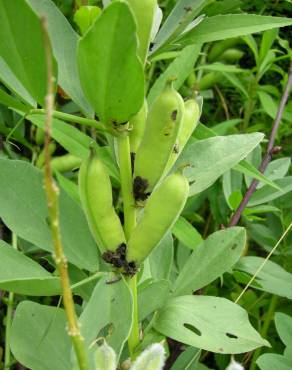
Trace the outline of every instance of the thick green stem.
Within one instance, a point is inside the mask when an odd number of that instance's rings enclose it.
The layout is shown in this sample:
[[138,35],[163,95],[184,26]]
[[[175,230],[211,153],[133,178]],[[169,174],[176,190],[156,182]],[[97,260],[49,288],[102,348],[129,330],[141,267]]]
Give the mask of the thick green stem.
[[129,350],[132,358],[133,360],[133,355],[135,351],[135,349],[139,343],[140,338],[139,333],[139,322],[138,311],[137,290],[137,275],[136,275],[131,278],[130,278],[128,283],[130,289],[132,293],[133,301],[133,322],[129,338],[128,337],[128,342]]
[[128,240],[135,226],[136,222],[136,216],[135,203],[133,194],[132,173],[129,136],[119,136],[117,140],[118,140],[118,150],[120,171],[121,183],[122,195],[123,199],[124,215],[124,224],[126,239]]
[[[278,296],[273,295],[270,301],[268,311],[266,314],[262,328],[260,331],[261,336],[265,338],[266,338],[271,323],[274,317],[274,313],[277,305],[278,300]],[[258,348],[254,353],[251,361],[250,370],[255,370],[257,367],[256,362],[262,351],[262,348]]]
[[[64,121],[72,122],[87,126],[89,126],[105,131],[100,122],[93,119],[90,119],[70,114],[57,111],[53,110],[55,111],[52,111],[52,116],[55,118],[60,119]],[[41,114],[45,114],[45,109],[32,109],[25,115]]]
[[[4,370],[8,370],[10,369],[11,361],[11,353],[10,349],[11,335],[11,329],[13,312],[14,302],[14,293],[10,292],[8,297],[7,308],[6,322],[5,339],[5,357]],[[12,244],[13,248],[17,249],[17,238],[16,234],[12,233]]]
[[[124,212],[124,228],[127,242],[136,224],[136,216],[135,203],[133,194],[132,173],[130,150],[130,144],[128,135],[122,135],[117,138],[118,144],[119,163],[120,169],[121,184]],[[128,284],[132,294],[133,300],[133,323],[130,335],[128,341],[129,350],[132,357],[135,349],[139,342],[139,320],[138,316],[137,293],[137,279],[135,275],[134,277],[128,279]]]

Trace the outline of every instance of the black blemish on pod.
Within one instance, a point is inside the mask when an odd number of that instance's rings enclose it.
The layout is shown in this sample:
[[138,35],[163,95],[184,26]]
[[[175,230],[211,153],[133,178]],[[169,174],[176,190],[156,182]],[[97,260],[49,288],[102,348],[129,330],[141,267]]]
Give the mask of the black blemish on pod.
[[176,120],[178,112],[178,110],[174,110],[174,112],[173,110],[171,114],[171,118],[174,122]]
[[146,200],[147,198],[150,194],[149,192],[146,192],[147,187],[148,189],[149,183],[145,178],[144,180],[141,176],[137,176],[134,178],[133,189],[134,197],[136,201],[139,200]]
[[134,172],[134,168],[136,153],[132,152],[130,154],[131,160],[131,162],[132,176]]

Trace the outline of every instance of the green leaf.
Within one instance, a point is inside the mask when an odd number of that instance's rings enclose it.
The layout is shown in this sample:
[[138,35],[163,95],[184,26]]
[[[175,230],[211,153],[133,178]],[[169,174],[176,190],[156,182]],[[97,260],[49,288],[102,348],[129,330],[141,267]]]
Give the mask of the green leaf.
[[78,36],[72,28],[68,21],[52,0],[27,0],[32,8],[39,14],[45,14],[48,24],[48,31],[51,42],[54,55],[58,63],[58,82],[61,87],[82,110],[89,117],[93,116],[93,111],[85,97],[79,79],[76,55],[77,51]]
[[191,370],[194,366],[194,369],[198,370],[197,367],[201,352],[200,350],[191,346],[186,349],[186,350],[182,352],[173,365],[172,364],[171,370]]
[[291,370],[292,366],[292,361],[279,354],[266,353],[259,357],[256,362],[260,369],[263,370]]
[[115,1],[103,10],[102,14],[98,18],[86,34],[80,41],[78,47],[78,63],[81,82],[84,92],[98,116],[103,123],[123,123],[128,121],[131,116],[138,112],[144,101],[144,76],[143,67],[141,62],[136,54],[137,49],[136,30],[135,20],[132,13],[127,4],[119,1]]
[[66,319],[65,312],[61,309],[55,307],[51,307],[28,301],[22,301],[17,307],[12,325],[11,334],[11,350],[16,359],[23,365],[28,368],[35,370],[50,370],[55,369],[72,370],[70,362],[71,344],[71,340],[66,330]]
[[[23,112],[27,112],[30,108],[26,106],[14,97],[8,94],[1,88],[0,89],[0,103],[8,107],[15,108],[13,109],[19,110]],[[0,63],[1,65],[1,61]]]
[[245,247],[246,237],[244,228],[238,227],[234,227],[219,231],[212,234],[202,243],[195,249],[187,261],[176,280],[173,287],[174,294],[177,296],[191,293],[205,286],[213,281],[227,271],[232,268],[239,259]]
[[158,314],[154,323],[154,328],[163,334],[177,341],[199,348],[217,353],[229,353],[227,354],[248,352],[263,345],[267,346],[270,344],[261,337],[249,323],[247,313],[243,308],[224,298],[213,297],[209,296],[180,296],[170,300]]
[[[90,299],[80,317],[81,330],[85,339],[85,343],[90,346],[94,340],[100,336],[106,337],[107,342],[115,351],[119,358],[121,351],[130,331],[132,323],[132,298],[128,286],[124,280],[116,281],[117,276],[108,274],[105,278],[100,279],[95,288]],[[90,360],[93,364],[93,354],[96,347],[92,346],[90,353]]]
[[150,107],[156,98],[162,91],[165,86],[166,82],[170,79],[175,79],[173,85],[176,90],[180,90],[179,89],[190,74],[199,55],[201,48],[199,45],[192,45],[183,49],[179,56],[173,61],[161,75],[157,78],[150,91],[148,95],[147,100]]
[[199,193],[207,188],[211,185],[226,171],[233,167],[250,153],[258,144],[263,138],[263,134],[259,133],[252,134],[221,136],[213,137],[205,140],[201,140],[187,145],[178,159],[174,167],[176,169],[183,165],[190,165],[185,170],[185,174],[190,182],[190,196]]
[[[89,148],[93,141],[91,137],[85,134],[73,126],[60,120],[54,118],[52,121],[52,138],[55,140],[64,148],[70,153],[74,155],[83,159],[87,159],[89,155]],[[96,145],[96,149],[100,157],[106,166],[108,170],[110,175],[119,183],[119,171],[112,158],[108,147],[100,147]],[[44,129],[44,124],[45,116],[42,114],[31,114],[25,118],[29,120],[39,128]]]
[[[258,274],[251,285],[253,287],[257,289],[290,299],[292,299],[292,274],[291,274],[285,270],[279,265],[269,260],[268,260],[264,266]],[[240,271],[247,273],[252,276],[256,273],[263,262],[265,258],[251,256],[241,258],[234,268],[235,270]]]
[[247,176],[253,177],[253,178],[258,180],[264,184],[266,184],[275,189],[280,190],[281,190],[281,188],[265,174],[266,175],[263,174],[250,163],[245,160],[243,160],[235,166],[234,165],[234,169],[242,173]]
[[[20,237],[30,242],[40,248],[51,252],[53,249],[50,230],[48,224],[48,217],[47,204],[43,184],[43,174],[27,162],[14,160],[0,159],[0,216],[5,224]],[[65,192],[61,191],[59,202],[60,206],[60,222],[62,238],[65,254],[69,261],[79,267],[92,271],[97,271],[99,262],[98,250],[89,230],[85,217],[81,209]]]
[[[242,160],[232,168],[236,169],[235,170],[252,177],[260,181],[265,184],[267,184],[277,189],[280,188],[265,175],[258,171],[258,169],[251,164],[246,160]],[[231,121],[226,121],[216,126],[211,129],[201,124],[198,125],[195,132],[195,137],[199,139],[206,138],[214,137],[220,134],[225,134],[225,128],[230,126],[232,127],[235,123],[239,123],[241,120],[229,120]]]
[[101,11],[100,7],[94,6],[82,6],[75,12],[74,16],[74,20],[75,22],[78,26],[80,30],[83,36],[86,32],[94,22],[96,18],[100,15]]
[[78,204],[80,205],[81,203],[79,193],[78,185],[65,176],[64,176],[58,172],[55,172],[55,174],[59,184],[70,197],[73,200]]
[[204,19],[200,24],[190,31],[184,34],[175,41],[183,46],[194,43],[203,43],[208,42],[241,36],[266,30],[281,27],[292,25],[292,20],[288,18],[275,17],[269,16],[263,16],[251,14],[230,14],[226,15],[219,15],[207,18]]
[[284,177],[287,173],[289,169],[291,162],[291,158],[287,157],[284,157],[271,161],[265,171],[265,176],[269,178],[271,180],[276,180]]
[[157,280],[146,284],[142,284],[142,287],[138,286],[138,300],[139,318],[141,321],[156,310],[160,309],[164,304],[169,296],[170,288],[170,284],[168,280]]
[[[4,59],[0,56],[0,80],[14,93],[26,104],[31,107],[37,106],[35,101],[27,90],[17,78],[6,63]],[[21,109],[22,111],[22,106]]]
[[176,3],[170,14],[159,31],[154,41],[154,45],[152,53],[154,52],[166,43],[169,39],[173,39],[173,37],[179,35],[188,25],[195,18],[208,2],[208,0],[180,0],[176,2]]
[[[46,92],[46,85],[47,77],[45,55],[42,30],[39,19],[29,6],[25,0],[2,0],[0,3],[0,55],[1,65],[5,64],[6,67],[16,80],[18,84],[14,84],[1,67],[0,70],[0,77],[7,86],[17,94],[25,99],[30,104],[35,105],[34,100],[42,105],[44,103],[44,99]],[[24,88],[25,94],[22,96]]]
[[0,273],[0,288],[14,293],[33,296],[47,296],[60,294],[61,289],[59,278],[53,276],[37,263],[12,247],[3,241],[0,241],[0,252],[1,266]]
[[288,176],[274,181],[278,186],[280,190],[275,189],[270,187],[271,186],[266,185],[259,189],[255,191],[255,192],[250,199],[249,204],[248,204],[250,207],[269,202],[278,198],[292,191],[292,176]]
[[173,239],[171,233],[168,233],[160,242],[157,247],[153,250],[148,258],[151,274],[154,279],[164,279],[168,280],[171,271],[173,260],[174,250],[173,243]]
[[172,229],[172,232],[180,242],[181,242],[187,247],[193,250],[194,249],[200,244],[203,240],[200,234],[185,218],[181,217],[179,217],[179,218],[175,224]]
[[283,343],[288,347],[292,348],[292,317],[285,314],[281,312],[277,312],[275,315],[275,323],[277,331]]
[[[274,120],[277,114],[278,108],[279,103],[273,99],[271,95],[270,95],[264,91],[258,91],[257,93],[260,99],[260,100],[262,107],[267,114]],[[284,111],[282,117],[284,119],[288,121],[291,121],[292,117],[292,113],[288,112],[289,111]]]

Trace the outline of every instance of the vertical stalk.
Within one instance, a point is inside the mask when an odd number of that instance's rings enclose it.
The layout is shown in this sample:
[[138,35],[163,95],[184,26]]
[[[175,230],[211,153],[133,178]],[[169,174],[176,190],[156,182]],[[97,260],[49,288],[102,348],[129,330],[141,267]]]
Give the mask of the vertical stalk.
[[[265,338],[267,336],[268,330],[273,319],[278,300],[278,296],[273,295],[270,301],[269,307],[261,330],[260,331],[261,336]],[[255,370],[257,366],[256,362],[262,351],[262,348],[257,348],[254,353],[251,361],[250,370]]]
[[[130,151],[130,144],[128,135],[122,135],[117,138],[121,183],[124,212],[124,226],[127,242],[136,224],[136,216],[135,203],[133,193],[131,160]],[[139,320],[138,316],[137,293],[137,278],[136,275],[128,280],[128,285],[131,291],[133,299],[133,322],[128,342],[129,349],[131,356],[133,356],[134,350],[139,342]]]
[[120,169],[121,187],[123,200],[124,210],[124,224],[126,239],[128,240],[135,226],[136,222],[136,216],[135,203],[133,193],[132,176],[132,172],[130,150],[130,144],[128,135],[123,136],[123,134],[117,137],[118,147],[119,163]]
[[84,340],[81,334],[75,311],[73,296],[69,280],[67,260],[64,254],[61,238],[61,234],[59,220],[59,205],[58,201],[59,195],[59,190],[53,178],[50,164],[51,156],[49,149],[51,134],[51,126],[53,114],[54,98],[54,81],[52,63],[52,54],[50,45],[50,41],[48,36],[46,19],[42,17],[41,22],[43,31],[47,68],[47,94],[45,98],[45,143],[44,147],[45,153],[44,184],[47,200],[48,210],[52,239],[54,247],[54,258],[60,277],[64,306],[67,318],[68,326],[68,333],[72,340],[75,353],[80,370],[89,370],[87,355]]
[[[4,370],[10,370],[11,358],[10,344],[11,340],[11,329],[13,312],[14,302],[14,293],[10,292],[8,297],[7,308],[6,322],[5,339],[5,357]],[[12,244],[13,248],[17,249],[17,237],[15,233],[12,233]]]

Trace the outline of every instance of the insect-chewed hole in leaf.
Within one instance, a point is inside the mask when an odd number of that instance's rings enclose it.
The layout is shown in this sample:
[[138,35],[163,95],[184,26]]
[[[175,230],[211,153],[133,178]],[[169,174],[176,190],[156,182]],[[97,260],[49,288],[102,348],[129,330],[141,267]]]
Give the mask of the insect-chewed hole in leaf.
[[202,334],[201,331],[194,326],[190,324],[184,323],[183,326],[187,329],[191,331],[195,334],[199,336],[203,335]]
[[231,250],[235,250],[237,248],[237,244],[235,243],[231,246]]
[[111,323],[109,323],[105,325],[100,331],[98,336],[100,337],[104,337],[105,338],[113,334],[114,330],[115,329],[113,324]]
[[226,336],[233,339],[238,339],[238,336],[235,335],[231,333],[226,333]]

